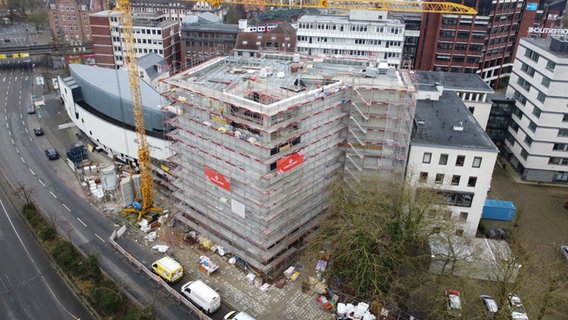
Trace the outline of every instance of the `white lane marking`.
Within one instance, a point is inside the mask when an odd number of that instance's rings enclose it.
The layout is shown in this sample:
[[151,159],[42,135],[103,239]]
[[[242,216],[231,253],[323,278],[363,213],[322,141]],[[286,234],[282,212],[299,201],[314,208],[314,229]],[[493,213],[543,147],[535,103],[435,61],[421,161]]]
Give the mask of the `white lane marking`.
[[[37,274],[42,275],[42,272],[40,270],[32,255],[30,254],[28,249],[21,238],[14,225],[9,215],[8,214],[3,202],[0,199],[0,205],[12,228],[20,243],[27,255],[29,259],[32,263],[35,269]],[[40,277],[40,278],[45,287],[48,289],[52,297],[61,308],[67,313],[74,318],[77,319],[70,311],[68,311],[52,290],[48,284],[43,276]]]
[[22,162],[25,163],[26,163],[23,157],[20,157]]
[[62,206],[69,212],[71,212],[71,209],[69,208],[63,203]]
[[29,169],[29,170],[32,174],[34,177],[36,175],[34,171],[30,168]]
[[45,183],[40,179],[38,179],[39,183],[44,187],[45,187]]
[[81,220],[81,219],[77,217],[77,220],[86,227],[88,226]]
[[95,232],[95,235],[98,239],[104,243],[106,243],[104,239],[97,234]]
[[57,199],[57,197],[54,193],[50,191],[50,193],[53,197]]
[[11,141],[14,146],[15,142],[11,137]]

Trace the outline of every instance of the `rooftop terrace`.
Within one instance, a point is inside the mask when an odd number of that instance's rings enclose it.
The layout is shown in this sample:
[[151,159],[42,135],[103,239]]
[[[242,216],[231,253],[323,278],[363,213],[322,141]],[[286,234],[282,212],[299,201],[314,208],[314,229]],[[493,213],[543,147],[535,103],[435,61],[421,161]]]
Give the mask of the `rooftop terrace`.
[[325,94],[346,86],[397,89],[405,90],[409,86],[404,83],[399,73],[392,69],[386,69],[370,68],[366,67],[367,60],[338,60],[314,58],[293,62],[294,55],[266,55],[262,58],[226,57],[216,58],[168,79],[165,82],[179,88],[201,93],[210,97],[217,97],[222,100],[231,99],[236,103],[244,104],[253,109],[258,109],[262,112],[272,113],[276,109],[281,108],[283,104],[289,105],[301,103],[303,99],[319,94]]

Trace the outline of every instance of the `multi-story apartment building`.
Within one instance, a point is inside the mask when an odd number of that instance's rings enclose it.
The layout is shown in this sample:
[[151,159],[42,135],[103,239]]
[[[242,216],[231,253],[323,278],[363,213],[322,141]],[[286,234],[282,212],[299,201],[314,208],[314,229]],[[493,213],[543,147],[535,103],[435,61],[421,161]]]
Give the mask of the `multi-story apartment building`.
[[[167,64],[171,65],[178,60],[179,44],[179,24],[175,22],[166,20],[165,14],[158,14],[135,14],[133,17],[133,34],[135,42],[136,57],[139,58],[149,53],[155,53],[164,58]],[[125,59],[123,48],[124,37],[122,31],[119,12],[110,12],[110,19],[108,11],[102,11],[89,16],[89,20],[92,28],[94,52],[97,65],[102,67],[119,69],[125,65]]]
[[327,207],[327,192],[334,179],[344,174],[348,184],[369,176],[376,178],[379,174],[402,180],[407,158],[415,106],[413,89],[406,72],[400,73],[392,69],[380,73],[364,72],[368,61],[362,58],[359,62],[282,53],[264,53],[258,57],[237,56],[212,59],[164,81],[174,89],[164,91],[164,97],[173,103],[170,109],[183,111],[167,121],[174,129],[166,135],[173,141],[171,162],[177,167],[171,171],[178,178],[171,184],[175,190],[172,211],[179,223],[240,257],[261,273],[271,273],[293,259],[307,233],[318,224]]
[[234,48],[239,29],[237,24],[210,23],[201,19],[196,19],[192,22],[185,18],[181,27],[180,52],[181,70],[194,66],[214,57],[225,56],[229,54]]
[[458,93],[453,90],[446,90],[446,86],[455,88],[462,87],[461,91],[477,91],[476,84],[480,83],[486,86],[478,75],[456,74],[446,77],[443,84],[429,76],[439,74],[433,72],[427,73],[423,72],[414,79],[417,86],[417,103],[413,131],[406,176],[408,182],[418,190],[423,189],[434,190],[449,209],[441,222],[458,235],[471,237],[475,236],[490,186],[492,174],[498,152],[497,148],[464,103]]
[[237,37],[235,48],[239,55],[250,57],[262,52],[286,52],[291,53],[295,52],[296,46],[296,29],[290,24],[286,22],[279,24],[273,28],[268,29],[268,31],[258,31],[254,32],[250,31],[246,32],[240,31]]
[[405,25],[400,19],[389,19],[387,11],[376,11],[350,10],[349,16],[335,16],[303,15],[298,21],[296,52],[305,55],[362,59],[367,59],[372,63],[383,60],[391,67],[398,68],[401,64],[402,55],[405,38]]
[[221,6],[215,7],[205,1],[186,1],[164,0],[135,0],[130,2],[133,13],[161,13],[165,14],[167,20],[181,22],[184,17],[207,12],[213,13],[222,18],[227,9]]
[[537,3],[527,3],[522,0],[499,1],[483,0],[476,0],[467,4],[479,11],[477,15],[436,14],[430,13],[423,15],[415,65],[415,69],[422,70],[440,71],[462,73],[476,73],[494,89],[501,88],[503,79],[509,78],[519,39],[527,35],[528,29],[535,20]]
[[505,141],[510,163],[521,175],[522,179],[530,181],[556,182],[563,183],[568,182],[568,94],[566,90],[566,83],[568,79],[568,39],[562,36],[545,39],[537,39],[523,38],[520,43],[507,93],[516,100],[516,107],[513,114],[508,136]]
[[47,2],[48,16],[54,43],[57,45],[80,45],[86,42],[92,42],[92,33],[89,22],[89,15],[95,12],[107,9],[107,1],[101,0],[88,1],[84,0],[50,0]]

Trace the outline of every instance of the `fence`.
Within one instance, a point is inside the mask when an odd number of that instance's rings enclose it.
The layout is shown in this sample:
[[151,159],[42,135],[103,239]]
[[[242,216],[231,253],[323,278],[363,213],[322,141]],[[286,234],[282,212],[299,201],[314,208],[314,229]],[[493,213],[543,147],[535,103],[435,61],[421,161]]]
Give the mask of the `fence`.
[[145,273],[148,277],[156,282],[179,302],[185,305],[194,313],[199,316],[199,320],[213,320],[207,316],[187,299],[181,294],[169,286],[165,281],[155,274],[150,270],[143,264],[133,257],[115,241],[117,234],[116,230],[111,234],[110,239],[111,246],[126,258],[130,264],[134,265],[136,269]]

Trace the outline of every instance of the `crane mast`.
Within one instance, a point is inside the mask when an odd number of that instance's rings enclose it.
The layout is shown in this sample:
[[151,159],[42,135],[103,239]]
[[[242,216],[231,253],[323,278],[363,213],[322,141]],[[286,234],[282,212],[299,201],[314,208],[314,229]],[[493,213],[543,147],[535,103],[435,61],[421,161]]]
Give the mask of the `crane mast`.
[[120,14],[125,56],[125,62],[127,67],[129,80],[136,135],[138,146],[138,163],[140,171],[140,189],[139,193],[141,200],[141,208],[126,208],[122,213],[134,212],[138,212],[138,221],[140,221],[141,217],[150,211],[161,211],[161,208],[153,207],[154,184],[153,182],[150,152],[146,137],[142,100],[140,90],[140,82],[133,31],[133,19],[130,2],[129,0],[118,0],[116,9]]

